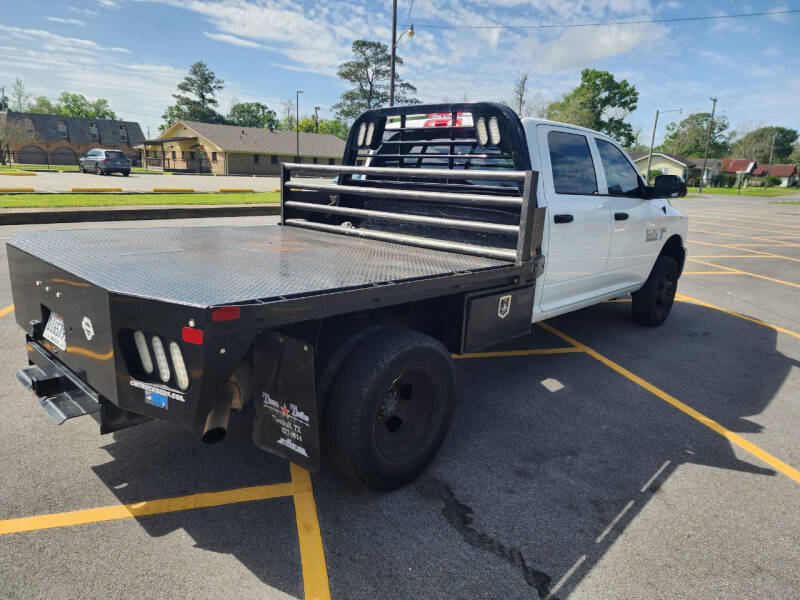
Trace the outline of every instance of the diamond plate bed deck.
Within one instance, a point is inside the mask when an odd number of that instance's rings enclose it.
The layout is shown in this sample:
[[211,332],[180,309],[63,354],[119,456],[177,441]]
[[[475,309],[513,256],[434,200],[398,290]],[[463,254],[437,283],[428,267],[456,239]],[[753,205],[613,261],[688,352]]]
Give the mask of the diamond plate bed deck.
[[197,306],[211,306],[309,296],[391,282],[404,282],[460,273],[514,267],[510,262],[399,244],[280,226],[239,226],[135,229],[37,231],[18,234],[8,244],[111,292],[143,298]]

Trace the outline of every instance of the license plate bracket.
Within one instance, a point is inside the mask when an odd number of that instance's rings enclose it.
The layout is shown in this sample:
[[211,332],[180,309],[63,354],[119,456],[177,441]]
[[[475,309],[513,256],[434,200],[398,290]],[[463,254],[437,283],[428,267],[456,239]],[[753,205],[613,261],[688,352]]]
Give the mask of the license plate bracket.
[[44,339],[50,342],[62,351],[66,351],[67,344],[66,343],[65,326],[63,316],[52,311],[49,316],[48,321],[44,330],[43,335]]

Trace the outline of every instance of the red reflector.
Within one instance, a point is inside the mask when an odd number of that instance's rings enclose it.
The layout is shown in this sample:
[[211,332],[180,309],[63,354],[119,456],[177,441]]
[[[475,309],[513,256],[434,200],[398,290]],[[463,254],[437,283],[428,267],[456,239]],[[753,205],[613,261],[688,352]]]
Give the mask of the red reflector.
[[202,330],[189,327],[182,327],[182,338],[185,342],[197,345],[203,345],[203,337],[204,335]]
[[241,315],[240,307],[236,306],[220,307],[211,313],[212,321],[218,322],[223,321],[229,321],[239,319]]

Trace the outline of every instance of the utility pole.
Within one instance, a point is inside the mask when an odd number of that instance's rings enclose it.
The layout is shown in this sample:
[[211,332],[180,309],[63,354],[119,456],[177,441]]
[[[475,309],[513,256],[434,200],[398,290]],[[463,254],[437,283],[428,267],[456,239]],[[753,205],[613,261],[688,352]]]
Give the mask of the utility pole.
[[705,175],[708,151],[713,125],[717,98],[712,97],[712,108],[705,147],[703,165],[700,176],[698,193],[702,193],[703,186],[703,182]]
[[770,153],[768,167],[767,171],[765,175],[765,187],[769,187],[769,180],[774,149],[774,144],[776,140],[777,134],[777,129],[773,136]]
[[397,41],[396,37],[397,15],[397,0],[393,0],[392,15],[392,42],[391,49],[390,72],[390,89],[389,106],[394,106],[395,86],[395,72],[396,50]]
[[298,90],[296,92],[296,122],[295,126],[296,132],[296,159],[299,163],[301,161],[300,157],[299,148],[299,95],[305,92]]
[[319,134],[319,111],[321,107],[320,106],[316,106],[314,107],[315,115],[315,133]]
[[653,129],[651,137],[651,143],[648,158],[647,168],[646,173],[646,185],[650,185],[650,179],[651,163],[654,145],[654,141],[659,115],[668,113],[673,112],[677,112],[682,115],[682,109],[675,109],[673,110],[665,111],[664,110],[662,114],[659,110],[656,110]]

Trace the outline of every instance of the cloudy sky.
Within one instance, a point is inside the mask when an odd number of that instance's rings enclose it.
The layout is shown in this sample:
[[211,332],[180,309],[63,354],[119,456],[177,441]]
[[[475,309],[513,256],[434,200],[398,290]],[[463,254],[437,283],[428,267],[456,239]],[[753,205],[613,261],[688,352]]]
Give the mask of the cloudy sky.
[[[800,1],[710,0],[702,3],[685,0],[414,0],[399,0],[399,27],[414,23],[416,36],[401,41],[398,52],[406,59],[400,75],[418,86],[421,100],[508,100],[515,76],[528,71],[532,88],[548,101],[577,85],[583,67],[605,69],[633,83],[640,92],[639,109],[629,118],[648,141],[655,110],[683,109],[684,114],[710,109],[710,96],[719,97],[718,110],[726,114],[734,126],[772,124],[800,128],[800,13],[709,21],[649,23],[577,28],[503,29],[463,28],[469,26],[566,24],[647,20],[799,9]],[[390,36],[391,0],[0,0],[0,84],[8,90],[18,76],[33,94],[54,98],[63,90],[107,98],[120,117],[138,121],[155,137],[163,110],[190,63],[203,59],[226,83],[220,106],[225,113],[233,99],[263,101],[277,108],[280,101],[302,88],[300,112],[308,114],[319,104],[327,117],[344,87],[335,75],[337,65],[348,58],[350,42],[361,37],[388,42]]]

